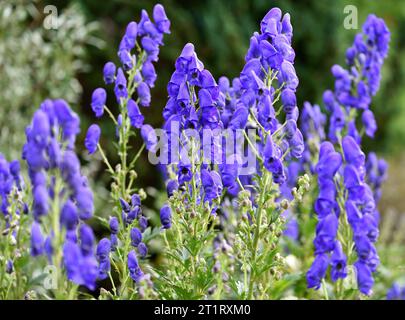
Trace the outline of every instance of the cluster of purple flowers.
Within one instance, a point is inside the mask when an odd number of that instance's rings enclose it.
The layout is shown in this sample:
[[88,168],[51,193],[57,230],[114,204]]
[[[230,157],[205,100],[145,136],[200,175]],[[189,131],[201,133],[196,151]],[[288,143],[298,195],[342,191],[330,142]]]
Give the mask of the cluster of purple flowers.
[[194,178],[202,183],[203,200],[210,203],[221,195],[223,186],[220,175],[213,170],[213,166],[205,164],[201,166],[200,172],[193,172],[192,162],[201,159],[201,151],[209,149],[208,156],[215,163],[219,163],[217,158],[219,154],[217,145],[213,141],[209,146],[198,145],[198,149],[193,152],[194,160],[190,159],[189,155],[181,152],[176,146],[190,143],[192,138],[199,138],[203,135],[202,131],[211,132],[214,137],[214,130],[220,130],[224,127],[220,117],[219,102],[219,88],[214,78],[198,58],[191,43],[187,43],[175,63],[175,70],[167,87],[169,96],[168,101],[163,111],[163,116],[165,120],[164,128],[168,134],[168,143],[164,146],[164,150],[170,164],[175,163],[175,159],[181,158],[177,166],[177,182],[169,181],[170,186],[178,188],[190,182]]
[[[216,131],[233,130],[234,150],[228,150],[221,139],[212,139],[208,146],[205,141],[192,156],[199,158],[203,152],[203,158],[209,157],[211,165],[202,164],[200,172],[195,172],[190,160],[181,158],[177,166],[177,181],[168,181],[168,195],[172,194],[173,190],[190,182],[195,174],[195,180],[201,183],[204,194],[201,199],[210,203],[221,195],[225,188],[230,195],[235,196],[241,188],[237,180],[247,187],[252,184],[253,174],[240,175],[240,168],[243,164],[244,152],[243,142],[244,136],[239,134],[237,130],[247,130],[258,126],[263,130],[259,132],[260,144],[258,149],[265,168],[271,172],[275,182],[281,185],[287,180],[283,159],[300,158],[304,149],[304,143],[302,135],[296,124],[298,113],[295,92],[299,82],[293,65],[295,55],[291,46],[292,30],[288,13],[283,18],[281,11],[277,8],[271,10],[264,18],[261,24],[261,33],[255,33],[251,40],[250,47],[246,57],[246,64],[239,77],[232,80],[232,85],[227,77],[220,77],[218,84],[196,55],[193,44],[187,44],[175,64],[176,68],[168,85],[169,99],[163,111],[165,122],[164,127],[169,137],[166,151],[170,165],[172,157],[177,157],[178,150],[172,147],[176,138],[183,144],[194,136],[200,137],[211,131],[214,137]],[[279,123],[274,105],[280,98],[286,115],[285,124]],[[173,123],[178,124],[179,133],[189,130],[183,135],[173,134]],[[250,115],[259,122],[255,124],[249,119]],[[271,85],[277,80],[276,88]],[[193,134],[190,129],[197,133]]]
[[[80,162],[74,150],[74,144],[76,137],[80,130],[80,122],[78,117],[70,108],[64,100],[45,100],[34,114],[31,124],[26,130],[27,141],[23,148],[22,158],[27,162],[33,197],[32,211],[34,219],[31,230],[31,255],[36,256],[46,253],[51,262],[54,250],[60,250],[57,246],[63,243],[56,243],[55,234],[65,234],[64,245],[64,264],[67,271],[68,278],[74,282],[88,287],[93,290],[97,276],[97,261],[95,260],[93,247],[94,237],[91,229],[84,222],[92,217],[94,209],[93,194],[88,184],[86,177],[81,175],[80,168]],[[49,219],[59,219],[60,230],[49,230],[49,235],[44,235],[41,229],[41,222],[49,215],[60,215]],[[59,212],[52,212],[52,203],[60,203]]]
[[108,238],[104,238],[99,241],[96,251],[96,257],[99,264],[98,267],[98,279],[103,280],[107,278],[109,273],[111,269],[111,265],[109,255],[112,249],[112,240],[111,242]]
[[[131,204],[121,198],[120,201],[122,211],[121,215],[123,224],[125,229],[130,228],[131,245],[136,249],[141,257],[146,257],[148,250],[146,244],[142,241],[143,233],[148,226],[147,218],[142,214],[141,205],[141,200],[138,194],[134,194],[131,198]],[[111,269],[110,252],[116,251],[119,244],[118,236],[120,229],[120,223],[117,217],[111,217],[109,222],[110,232],[110,239],[104,237],[98,244],[96,255],[99,262],[99,279],[106,279]],[[128,260],[127,263],[131,278],[138,283],[143,277],[143,273],[139,266],[136,254],[133,249],[128,256]],[[138,227],[133,226],[136,222]]]
[[20,165],[18,160],[8,162],[0,152],[0,192],[1,210],[6,220],[6,226],[8,229],[11,218],[9,210],[9,197],[12,192],[14,186],[21,192],[23,185],[23,181],[20,172]]
[[[28,214],[28,205],[20,200],[13,210],[10,210],[10,201],[13,194],[13,190],[22,191],[23,185],[23,181],[20,172],[20,165],[17,159],[10,162],[7,161],[4,156],[0,152],[0,197],[1,211],[5,219],[5,229],[2,231],[3,235],[10,235],[12,241],[17,238],[18,220],[18,216],[22,213]],[[6,260],[5,267],[6,273],[11,274],[14,269],[13,257]],[[16,216],[12,216],[14,212]]]
[[340,153],[336,152],[332,144],[326,141],[321,144],[319,156],[319,161],[315,169],[318,175],[319,194],[315,204],[315,210],[317,214],[319,222],[316,228],[316,236],[314,242],[316,257],[307,274],[308,287],[319,289],[322,280],[325,276],[328,266],[331,265],[331,277],[334,282],[340,278],[345,278],[347,275],[346,265],[347,259],[343,252],[341,243],[336,238],[338,230],[338,220],[340,213],[340,209],[337,200],[337,192],[334,179],[336,174],[342,165],[342,158]]
[[[387,179],[387,173],[388,165],[384,159],[378,159],[374,152],[370,152],[367,157],[366,164],[366,178],[367,182],[372,189],[374,194],[374,198],[377,205],[381,197],[381,191],[382,183]],[[377,216],[379,216],[378,214],[377,212]]]
[[320,144],[326,137],[325,132],[325,128],[327,119],[325,114],[323,114],[319,105],[312,105],[308,102],[304,102],[303,109],[300,116],[300,128],[302,132],[304,139],[305,143],[305,147],[302,158],[300,162],[302,166],[302,170],[305,171],[309,169],[311,173],[315,173],[314,159],[312,158],[313,154],[316,154]]
[[[153,129],[150,125],[144,124],[144,118],[138,106],[149,107],[151,102],[151,95],[150,90],[154,85],[157,77],[153,63],[158,61],[159,48],[163,43],[163,35],[170,33],[170,23],[162,5],[158,4],[153,7],[153,23],[146,11],[142,9],[141,18],[138,23],[133,21],[128,24],[124,35],[119,45],[118,56],[122,67],[118,67],[112,62],[106,62],[103,71],[103,78],[106,85],[114,85],[114,93],[119,106],[119,112],[116,131],[121,143],[126,143],[123,136],[128,136],[129,125],[139,130],[147,149],[152,150],[157,142]],[[137,193],[131,196],[131,205],[123,199],[128,195],[121,195],[120,202],[122,214],[121,213],[122,228],[130,228],[131,243],[138,251],[139,255],[143,257],[147,256],[148,250],[146,245],[142,240],[142,234],[148,226],[147,218],[142,214],[140,197]],[[105,238],[101,240],[97,248],[97,258],[99,262],[99,279],[106,279],[111,268],[109,253],[116,250],[119,243],[120,221],[115,217],[110,217],[110,239]],[[105,89],[98,88],[93,91],[91,106],[97,118],[102,116],[106,107],[107,94]],[[101,133],[100,127],[96,124],[92,124],[88,129],[84,145],[90,154],[94,153],[97,149]],[[139,281],[143,274],[139,267],[135,252],[133,250],[128,256],[128,266],[131,277],[134,281]],[[136,92],[136,99],[131,96]]]
[[346,59],[348,66],[347,70],[338,65],[332,66],[332,72],[335,78],[335,86],[334,93],[330,90],[325,91],[323,98],[326,107],[331,114],[329,132],[329,139],[333,142],[337,142],[337,137],[347,125],[348,133],[359,143],[361,138],[356,127],[355,119],[350,119],[350,109],[354,108],[362,111],[362,115],[361,119],[367,136],[373,137],[377,127],[373,113],[369,108],[372,98],[379,89],[381,74],[381,68],[388,51],[388,46],[390,38],[390,34],[388,29],[383,20],[374,15],[370,15],[363,26],[363,32],[356,35],[353,45],[346,51]]
[[[323,98],[327,110],[330,114],[328,139],[333,143],[339,143],[342,149],[340,154],[334,151],[331,142],[325,142],[321,145],[318,164],[314,171],[318,174],[319,195],[314,207],[319,219],[314,243],[316,257],[307,275],[308,287],[319,288],[320,282],[325,276],[329,263],[332,264],[332,280],[346,277],[346,257],[342,251],[342,245],[335,240],[338,230],[338,220],[341,210],[345,210],[347,220],[353,232],[353,239],[358,259],[355,264],[359,290],[369,296],[374,282],[372,274],[380,263],[374,244],[378,236],[379,215],[376,205],[380,196],[380,186],[385,177],[387,165],[384,161],[378,161],[375,155],[371,153],[366,165],[364,154],[361,150],[361,135],[357,129],[355,114],[360,111],[365,134],[370,137],[374,137],[377,126],[372,112],[369,108],[372,96],[376,95],[379,85],[381,68],[387,53],[390,34],[383,20],[371,14],[363,27],[363,32],[356,36],[353,46],[347,50],[346,59],[349,67],[348,71],[336,65],[331,69],[335,79],[335,89],[325,91]],[[323,128],[326,119],[319,109],[308,104],[304,105],[304,118],[301,125],[308,144],[312,135],[320,141],[325,140]],[[304,156],[302,164],[311,163],[310,154]],[[333,253],[330,257],[319,250],[320,246]],[[333,271],[334,255],[339,263],[334,262],[342,272]],[[330,179],[325,179],[323,171],[333,173]],[[338,204],[338,192],[344,195]],[[330,219],[328,223],[324,223],[325,216]],[[334,174],[340,175],[333,181]],[[339,184],[343,179],[343,189]]]
[[96,281],[99,275],[99,268],[95,253],[94,243],[95,241],[93,231],[89,226],[82,224],[79,229],[79,238],[74,241],[69,239],[65,243],[63,249],[63,255],[64,263],[68,279],[77,284],[85,286],[91,290],[96,289]]
[[394,283],[387,293],[387,300],[405,300],[405,286],[400,287],[402,286],[398,285],[400,284]]
[[379,263],[379,258],[374,244],[377,240],[379,234],[378,225],[378,219],[374,197],[371,188],[365,181],[365,176],[366,172],[365,165],[365,156],[356,141],[350,136],[346,136],[342,142],[343,151],[346,164],[344,170],[344,185],[347,191],[347,200],[345,204],[347,219],[352,228],[354,241],[358,259],[356,263],[358,285],[361,292],[368,295],[371,294],[371,290],[374,282],[372,275],[376,270]]
[[[148,221],[146,217],[142,213],[141,204],[141,200],[138,194],[133,194],[131,198],[131,205],[124,200],[125,199],[120,199],[121,206],[122,210],[122,219],[125,225],[131,228],[130,232],[131,244],[133,247],[137,248],[138,252],[142,257],[146,257],[148,250],[146,244],[142,240],[142,233],[144,233],[148,226]],[[133,226],[134,221],[137,221],[138,227]]]
[[[249,49],[245,59],[246,63],[240,75],[240,82],[242,87],[240,100],[247,109],[255,115],[265,132],[259,132],[264,146],[260,148],[265,168],[272,173],[275,183],[282,185],[287,179],[283,161],[301,157],[304,150],[304,144],[303,137],[296,123],[299,114],[295,92],[299,83],[294,66],[295,52],[291,46],[292,34],[292,27],[289,14],[282,15],[281,9],[273,8],[266,15],[261,22],[261,33],[256,33],[251,37]],[[282,109],[285,113],[285,122],[281,125],[277,117],[279,111],[275,111],[274,104],[281,99]],[[277,80],[278,86],[272,87],[273,80]]]
[[[323,142],[320,149],[319,161],[315,169],[318,175],[319,195],[315,203],[315,209],[319,220],[316,230],[316,237],[314,241],[316,258],[307,274],[308,287],[314,287],[318,290],[321,281],[325,276],[329,262],[332,266],[331,277],[333,281],[347,276],[346,267],[347,258],[342,250],[342,246],[336,238],[338,229],[341,210],[345,210],[347,220],[353,232],[353,240],[358,259],[355,265],[357,273],[357,281],[359,289],[362,293],[370,295],[374,281],[372,274],[376,269],[379,263],[379,258],[374,244],[378,237],[378,214],[373,193],[370,187],[365,181],[366,170],[365,165],[365,156],[356,141],[351,136],[347,136],[342,139],[343,163],[341,154],[334,151],[333,145],[329,142]],[[343,179],[344,188],[337,188],[339,178],[333,179],[338,172]],[[344,192],[343,199],[339,199],[338,192]],[[331,258],[326,254],[332,252]]]
[[[141,20],[137,23],[133,21],[128,24],[124,35],[119,45],[118,56],[122,66],[117,68],[113,62],[107,62],[104,67],[103,72],[104,81],[106,85],[114,84],[114,93],[117,101],[121,108],[125,108],[125,113],[128,117],[131,126],[138,129],[143,128],[144,118],[138,106],[149,107],[151,102],[151,97],[150,88],[154,87],[155,82],[157,77],[153,63],[158,60],[159,48],[163,43],[163,33],[170,33],[170,23],[161,4],[156,4],[153,10],[153,16],[154,22],[151,21],[146,11],[142,9]],[[107,98],[107,94],[105,88],[98,88],[94,90],[92,97],[91,106],[97,118],[101,117],[104,113]],[[98,142],[100,137],[100,128],[95,124],[89,127],[86,137],[85,145],[91,155],[96,151]],[[123,121],[123,109],[117,119],[118,124],[117,133],[119,137],[118,129],[122,126],[126,127],[126,116]],[[137,99],[132,99],[132,95],[136,89]],[[137,54],[132,53],[136,50]],[[150,126],[145,128],[146,131]]]
[[[294,200],[294,196],[292,193],[292,189],[297,186],[297,181],[300,171],[301,167],[299,162],[293,161],[286,166],[286,173],[287,178],[283,185],[280,186],[280,191],[281,195],[279,200],[286,199],[290,201]],[[284,211],[280,214],[286,219],[285,229],[283,233],[285,236],[292,240],[297,241],[299,237],[299,227],[298,222],[291,209],[289,208]]]

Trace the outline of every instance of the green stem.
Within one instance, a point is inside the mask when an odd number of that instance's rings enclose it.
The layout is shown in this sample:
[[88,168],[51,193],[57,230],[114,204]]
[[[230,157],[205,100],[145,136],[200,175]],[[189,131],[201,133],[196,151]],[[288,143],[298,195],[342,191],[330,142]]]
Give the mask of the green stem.
[[[254,234],[253,245],[252,259],[251,262],[254,267],[255,265],[256,259],[259,239],[262,216],[264,201],[267,190],[268,178],[268,173],[264,171],[263,177],[264,181],[264,185],[260,196],[260,200],[258,208],[258,213],[256,221],[256,226]],[[253,289],[254,281],[256,277],[256,275],[252,267],[249,286],[248,300],[252,299],[253,293]]]
[[52,224],[54,235],[54,248],[57,248],[55,256],[55,267],[56,271],[55,277],[57,285],[57,288],[60,288],[60,283],[62,256],[62,251],[61,246],[63,241],[61,233],[59,211],[60,213],[60,195],[62,184],[60,177],[56,175],[54,191],[54,200],[52,204]]
[[134,157],[129,166],[130,169],[133,168],[133,167],[138,159],[145,148],[146,146],[144,142],[141,147],[137,153]]
[[106,156],[100,144],[98,142],[97,146],[99,150],[104,162],[107,166],[110,173],[110,174],[114,175],[114,173],[115,173]]
[[244,133],[245,138],[247,139],[248,143],[254,152],[257,158],[262,162],[263,162],[263,160],[261,156],[259,154],[257,150],[253,144],[250,140],[247,134],[246,135],[246,131],[243,131]]
[[104,108],[107,112],[114,123],[116,125],[118,125],[118,123],[114,116],[110,110],[107,106],[104,106]]

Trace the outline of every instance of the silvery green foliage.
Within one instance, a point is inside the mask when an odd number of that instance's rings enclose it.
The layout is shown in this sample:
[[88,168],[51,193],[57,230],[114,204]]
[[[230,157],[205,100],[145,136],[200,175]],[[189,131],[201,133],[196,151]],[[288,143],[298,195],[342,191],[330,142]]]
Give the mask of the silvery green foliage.
[[1,150],[7,155],[14,158],[19,155],[24,137],[23,130],[19,130],[27,124],[37,105],[46,97],[65,97],[69,103],[75,104],[78,100],[82,91],[81,85],[75,77],[78,72],[85,72],[88,68],[84,62],[86,45],[102,45],[100,41],[91,35],[97,27],[97,23],[87,24],[79,7],[74,5],[62,10],[58,10],[58,27],[54,30],[48,30],[42,25],[46,15],[43,11],[44,3],[37,1],[22,0],[0,1],[0,67],[2,75],[0,81],[0,102],[2,113],[0,120],[1,133],[0,144]]

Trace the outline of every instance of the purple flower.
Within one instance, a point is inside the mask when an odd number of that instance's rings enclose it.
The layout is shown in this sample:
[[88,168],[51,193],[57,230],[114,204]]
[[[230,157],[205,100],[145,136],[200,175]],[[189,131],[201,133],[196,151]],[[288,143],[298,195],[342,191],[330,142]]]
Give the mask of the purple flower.
[[67,241],[64,245],[63,252],[64,263],[66,270],[68,279],[78,284],[82,284],[83,280],[80,271],[80,263],[82,256],[79,246],[75,243],[71,241]]
[[[300,130],[295,130],[295,132],[292,138],[288,141],[291,149],[291,155],[295,158],[301,158],[302,154],[304,151],[305,145],[304,147],[304,142],[302,134]],[[292,120],[287,120],[290,121]],[[287,124],[289,123],[288,121]]]
[[144,117],[141,113],[137,104],[133,99],[130,99],[128,102],[127,106],[128,112],[128,116],[130,120],[131,126],[138,129],[142,127],[144,121]]
[[297,76],[295,70],[294,66],[288,61],[283,61],[281,65],[281,81],[285,82],[286,86],[286,88],[294,90],[298,87],[299,81]]
[[284,129],[285,136],[287,140],[292,140],[294,137],[295,133],[297,130],[297,124],[295,120],[291,119],[289,119],[288,121],[287,119]]
[[33,212],[35,218],[38,219],[42,216],[47,214],[49,210],[49,206],[48,199],[49,199],[48,192],[45,186],[43,185],[39,185],[35,187],[33,195],[34,199]]
[[117,234],[111,233],[110,237],[111,245],[111,250],[114,251],[115,251],[118,245],[118,239]]
[[84,224],[81,226],[79,230],[80,238],[81,244],[80,242],[80,247],[83,254],[84,256],[89,255],[93,252],[94,238],[94,234],[91,228]]
[[21,172],[20,164],[18,160],[14,160],[9,163],[10,170],[11,176],[12,174],[14,178],[16,178],[20,176],[20,170]]
[[289,113],[291,113],[293,109],[297,106],[296,96],[294,91],[290,89],[286,88],[288,89],[284,89],[281,93],[281,99],[283,106],[283,108],[284,112]]
[[80,122],[79,118],[76,113],[73,112],[69,106],[64,100],[60,99],[56,99],[54,102],[54,111],[57,118],[59,124],[62,128],[63,133],[63,137],[62,137],[64,141],[69,141],[71,144],[74,143],[75,136],[80,132]]
[[141,257],[143,257],[143,258],[147,256],[148,250],[147,245],[146,247],[145,243],[141,242],[142,243],[139,243],[138,247],[138,251]]
[[370,256],[372,252],[372,244],[368,237],[365,235],[359,234],[354,236],[355,244],[357,253],[360,260],[367,261]]
[[204,200],[210,202],[210,203],[221,195],[223,186],[221,178],[219,174],[215,171],[208,171],[207,169],[203,169],[202,171],[201,169],[201,180],[205,195]]
[[80,187],[77,192],[76,194],[76,198],[79,215],[80,219],[85,220],[86,220],[90,219],[93,215],[94,209],[93,194],[90,188],[86,187]]
[[123,199],[121,198],[119,199],[122,210],[126,213],[130,212],[131,208],[130,205]]
[[147,57],[148,61],[158,61],[159,47],[159,43],[155,40],[149,37],[146,36],[141,39],[141,44],[143,48],[147,54]]
[[138,221],[139,223],[139,227],[141,231],[142,232],[143,232],[147,229],[148,225],[148,221],[146,217],[145,216],[141,216]]
[[53,168],[59,167],[62,159],[61,148],[61,147],[58,141],[54,138],[52,138],[48,146],[47,151],[48,153],[50,166]]
[[44,239],[41,230],[40,226],[37,222],[33,222],[31,229],[31,255],[34,256],[38,256],[42,254],[44,249]]
[[269,171],[273,173],[273,177],[276,183],[283,184],[286,178],[283,165],[281,161],[281,152],[277,145],[273,141],[270,134],[267,138],[265,147],[264,148],[263,153],[264,167]]
[[182,185],[186,183],[187,182],[191,181],[193,175],[191,170],[191,166],[190,164],[186,164],[180,163],[178,166],[178,173],[177,171],[178,181],[179,185]]
[[354,120],[353,120],[348,123],[348,135],[352,137],[356,142],[356,143],[360,144],[361,142],[361,137],[357,129],[356,124]]
[[166,189],[168,197],[171,197],[174,193],[174,191],[178,190],[179,186],[177,180],[169,180],[167,183]]
[[133,62],[132,57],[129,51],[125,49],[123,49],[118,52],[118,54],[119,58],[123,66],[124,71],[128,71],[132,69],[133,67]]
[[97,279],[99,280],[103,280],[107,278],[108,278],[108,273],[110,272],[111,268],[111,263],[109,259],[104,260],[99,262],[98,270],[98,274]]
[[236,158],[237,157],[231,157],[233,158],[229,159],[229,164],[225,164],[222,168],[221,171],[222,179],[224,187],[226,187],[228,192],[232,195],[236,195],[239,190],[239,186],[236,180],[238,176],[239,168],[239,164]]
[[160,218],[162,225],[164,229],[169,229],[171,226],[171,217],[172,213],[171,212],[171,208],[167,205],[165,205],[161,208],[160,213]]
[[146,146],[146,149],[151,152],[156,151],[157,146],[158,142],[157,136],[155,130],[150,125],[146,124],[141,127],[141,135]]
[[155,69],[153,63],[149,61],[147,61],[143,64],[142,69],[142,74],[144,81],[149,87],[153,87],[157,77]]
[[375,120],[373,112],[369,110],[365,110],[362,115],[362,121],[365,128],[366,135],[373,138],[376,130],[377,130],[377,127],[376,120]]
[[191,61],[193,56],[195,55],[194,46],[193,44],[189,43],[187,43],[182,50],[181,54],[180,55],[177,59],[175,63],[175,67],[177,71],[183,73],[187,72],[188,66]]
[[65,226],[67,230],[74,230],[76,227],[79,221],[79,219],[76,206],[74,204],[69,198],[65,203],[61,211],[61,224]]
[[351,136],[347,136],[343,138],[342,143],[345,159],[348,163],[352,164],[357,167],[364,165],[365,157],[364,153],[361,151],[360,147],[356,142]]
[[153,9],[153,18],[157,28],[161,33],[165,33],[169,34],[170,32],[170,22],[167,17],[164,8],[161,4],[156,4]]
[[137,228],[132,228],[130,232],[131,241],[131,245],[135,247],[136,247],[141,243],[142,239],[142,235],[141,231]]
[[141,106],[146,107],[150,106],[151,98],[150,89],[148,86],[145,82],[142,82],[138,84],[137,91],[138,96],[140,100],[140,102],[139,102]]
[[142,271],[139,266],[136,254],[134,250],[133,250],[128,253],[128,267],[130,274],[131,279],[136,282],[140,282],[142,279],[144,275]]
[[114,63],[112,62],[107,62],[104,66],[103,73],[103,77],[105,84],[112,84],[114,81],[115,77],[116,67]]
[[123,71],[121,68],[118,68],[117,77],[116,77],[114,90],[116,98],[119,104],[120,102],[121,104],[121,99],[123,99],[127,98],[128,94],[127,89],[127,81]]
[[316,236],[314,241],[315,249],[316,254],[320,253],[329,252],[334,249],[336,234],[337,236],[338,224],[338,220],[335,214],[329,214],[324,218],[320,220],[316,228]]
[[116,234],[118,233],[119,229],[119,223],[117,217],[111,217],[109,223],[110,228],[111,232],[111,233]]
[[308,288],[312,288],[319,289],[321,284],[322,279],[324,278],[329,264],[329,257],[325,254],[321,254],[317,255],[306,275],[307,281],[307,286]]
[[98,144],[101,133],[101,131],[100,127],[96,124],[92,124],[89,128],[86,135],[84,143],[87,150],[88,150],[89,154],[93,154],[97,149]]
[[95,290],[96,286],[96,281],[99,273],[98,268],[98,264],[96,258],[92,255],[88,255],[90,256],[83,256],[80,262],[80,270],[82,275],[83,281],[82,285],[86,286],[87,288],[91,290]]
[[235,111],[229,123],[228,127],[234,130],[240,129],[244,129],[247,123],[248,117],[249,114],[247,109],[243,106],[241,106]]
[[107,95],[106,90],[102,88],[98,88],[93,91],[91,105],[92,109],[96,116],[98,118],[102,116],[104,112],[104,107],[106,103]]
[[405,292],[404,288],[402,288],[396,283],[394,283],[387,293],[387,300],[404,300],[405,298]]
[[141,212],[141,210],[140,206],[136,205],[138,206],[133,206],[127,215],[126,222],[129,224],[131,224],[138,216]]
[[328,215],[333,213],[337,206],[336,199],[336,188],[333,180],[319,180],[319,187],[320,191],[318,197],[315,202],[315,211],[320,219],[322,219]]
[[341,243],[338,241],[336,241],[333,252],[331,256],[331,277],[334,282],[338,279],[341,278],[346,278],[347,274],[347,267],[346,269],[347,260],[346,256],[343,251]]
[[132,21],[127,26],[126,31],[124,37],[127,51],[128,50],[132,50],[130,49],[134,48],[136,39],[138,34],[138,26],[136,22]]
[[96,256],[99,262],[109,260],[109,254],[111,250],[111,243],[109,239],[108,238],[105,238],[101,239],[97,246],[96,252]]
[[201,109],[201,122],[204,128],[217,129],[220,125],[220,116],[217,108],[216,107],[212,105],[213,106],[203,106]]
[[[49,262],[52,263],[52,256],[54,252],[54,250],[52,246],[52,236],[48,236],[45,240],[44,245],[44,250]],[[67,231],[66,239],[67,237],[68,239],[68,233],[73,231]],[[72,232],[76,232],[75,230]]]
[[75,283],[79,285],[83,285],[90,289],[90,290],[94,290],[96,286],[96,281],[99,273],[98,268],[97,260],[91,255],[84,255],[77,244],[71,241],[66,241],[63,249],[63,253],[64,265],[66,269],[68,279]]
[[371,270],[370,269],[364,262],[360,261],[359,261],[355,263],[355,265],[358,285],[360,292],[361,292],[366,295],[371,295],[372,293],[372,287],[374,283],[374,279],[373,279]]
[[12,273],[14,268],[13,261],[9,259],[6,262],[6,268],[5,272],[9,274],[11,274]]
[[32,121],[32,125],[31,126],[28,135],[29,139],[39,148],[45,148],[47,144],[50,133],[50,126],[48,117],[45,112],[41,110],[37,110],[34,114]]
[[339,169],[342,163],[342,158],[340,154],[336,152],[333,151],[329,153],[324,155],[325,156],[320,157],[318,164],[316,166],[316,171],[320,179],[333,179],[333,178]]

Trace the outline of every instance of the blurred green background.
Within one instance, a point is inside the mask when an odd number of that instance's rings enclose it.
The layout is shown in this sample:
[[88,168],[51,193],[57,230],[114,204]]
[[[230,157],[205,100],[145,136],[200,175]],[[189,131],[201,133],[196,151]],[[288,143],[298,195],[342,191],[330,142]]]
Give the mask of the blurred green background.
[[[152,106],[145,113],[146,121],[154,126],[161,125],[161,112],[166,100],[166,84],[173,70],[174,61],[186,42],[193,42],[199,57],[216,78],[224,75],[236,77],[244,65],[244,56],[248,47],[251,34],[257,30],[261,19],[270,8],[276,6],[291,14],[294,31],[293,46],[296,51],[296,67],[300,82],[298,97],[300,106],[306,100],[319,104],[324,90],[332,87],[334,81],[329,70],[334,63],[344,64],[344,53],[358,30],[346,30],[342,24],[346,16],[344,9],[346,5],[354,5],[358,10],[358,28],[364,22],[368,14],[373,13],[384,18],[392,33],[391,46],[388,58],[384,67],[381,88],[372,105],[379,125],[378,133],[374,141],[365,141],[366,148],[386,157],[390,164],[389,179],[386,185],[382,204],[382,211],[390,209],[401,213],[405,211],[405,199],[402,195],[405,191],[405,159],[403,155],[405,142],[405,38],[405,2],[397,0],[373,1],[368,0],[332,1],[306,0],[299,1],[287,0],[280,1],[260,0],[210,0],[204,1],[176,0],[161,0],[172,23],[171,34],[166,36],[157,67],[158,81],[152,92]],[[139,20],[141,8],[150,11],[156,2],[148,0],[64,0],[58,1],[0,0],[0,109],[0,150],[9,158],[18,156],[24,139],[23,130],[41,100],[48,98],[65,98],[81,116],[82,135],[78,142],[88,174],[96,180],[105,178],[98,162],[88,162],[82,144],[86,129],[94,119],[89,105],[93,89],[102,85],[102,67],[107,60],[117,61],[116,50],[127,23],[133,20]],[[140,184],[144,186],[152,185],[157,188],[162,187],[157,182],[158,172],[143,159],[138,171]],[[58,10],[60,24],[57,30],[46,30],[43,26],[45,5],[54,5]],[[113,139],[115,130],[109,123],[103,123],[103,146]],[[98,182],[98,196],[108,195]]]

